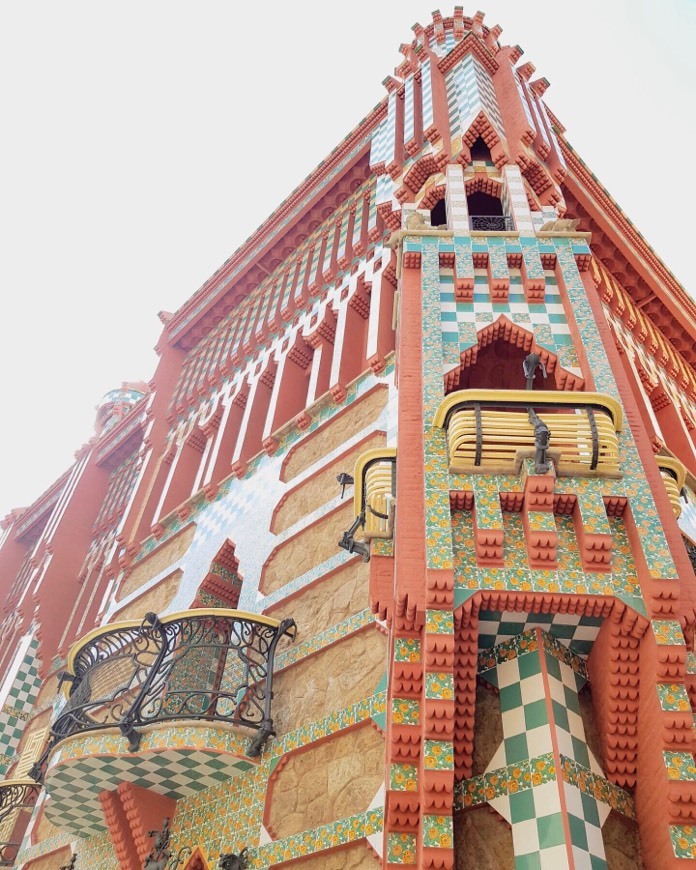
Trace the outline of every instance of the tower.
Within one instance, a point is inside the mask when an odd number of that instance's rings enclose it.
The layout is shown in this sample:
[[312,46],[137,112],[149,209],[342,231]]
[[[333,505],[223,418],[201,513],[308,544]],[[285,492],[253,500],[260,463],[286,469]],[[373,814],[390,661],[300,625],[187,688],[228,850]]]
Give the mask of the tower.
[[69,864],[110,869],[166,866],[259,868],[678,867],[696,858],[693,728],[696,518],[696,307],[578,156],[543,98],[549,83],[478,14],[437,14],[400,49],[404,60],[384,82],[387,96],[178,312],[161,314],[160,364],[149,384],[124,384],[100,405],[95,436],[79,451],[74,465],[28,508],[6,517],[0,557],[3,587],[0,830],[3,864],[35,870]]

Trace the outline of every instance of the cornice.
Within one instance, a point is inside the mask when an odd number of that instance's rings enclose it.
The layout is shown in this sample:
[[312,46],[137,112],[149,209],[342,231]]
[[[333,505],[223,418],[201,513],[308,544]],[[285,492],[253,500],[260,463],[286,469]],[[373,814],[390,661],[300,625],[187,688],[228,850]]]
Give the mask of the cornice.
[[469,53],[473,54],[484,66],[491,76],[498,70],[499,64],[492,52],[473,32],[468,32],[455,46],[450,52],[438,61],[437,65],[440,71],[444,74],[452,68]]
[[193,295],[168,321],[165,330],[172,341],[180,340],[185,331],[190,327],[224,294],[233,280],[259,256],[261,250],[285,227],[292,212],[298,208],[306,207],[332,177],[348,159],[355,159],[363,148],[369,147],[371,135],[374,128],[386,115],[387,99],[384,98],[305,180],[293,191],[269,217],[237,250]]
[[696,343],[696,304],[635,227],[563,136],[558,136],[562,151],[569,169],[569,175],[582,185],[601,207],[612,225],[633,247],[638,258],[651,269],[653,278],[657,280],[651,285],[654,293],[679,321],[680,325],[687,330]]
[[55,505],[65,485],[72,470],[72,466],[68,470],[63,473],[49,488],[26,509],[21,518],[17,523],[15,530],[16,538],[24,535],[31,527],[36,522],[50,509]]
[[96,465],[101,465],[116,449],[121,447],[139,427],[144,429],[145,419],[143,400],[147,397],[142,397],[122,420],[100,439],[96,453]]

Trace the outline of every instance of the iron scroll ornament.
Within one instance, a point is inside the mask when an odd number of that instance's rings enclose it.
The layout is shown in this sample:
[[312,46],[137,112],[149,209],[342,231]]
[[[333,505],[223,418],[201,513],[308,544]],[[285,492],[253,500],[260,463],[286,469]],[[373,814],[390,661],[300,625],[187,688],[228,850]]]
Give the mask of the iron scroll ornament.
[[67,705],[52,727],[51,747],[72,734],[117,726],[129,741],[129,751],[136,752],[140,745],[140,727],[157,722],[193,719],[224,722],[253,729],[257,732],[246,753],[253,757],[259,755],[268,737],[274,734],[271,712],[273,663],[278,640],[284,636],[295,637],[296,627],[292,618],[277,622],[231,610],[201,610],[160,618],[149,612],[139,626],[113,626],[88,639],[73,658],[73,675]]
[[[41,785],[30,779],[20,779],[16,780],[7,780],[0,782],[0,826],[15,813],[25,810],[32,809],[41,789]],[[0,846],[0,866],[13,866],[21,843],[3,842]]]

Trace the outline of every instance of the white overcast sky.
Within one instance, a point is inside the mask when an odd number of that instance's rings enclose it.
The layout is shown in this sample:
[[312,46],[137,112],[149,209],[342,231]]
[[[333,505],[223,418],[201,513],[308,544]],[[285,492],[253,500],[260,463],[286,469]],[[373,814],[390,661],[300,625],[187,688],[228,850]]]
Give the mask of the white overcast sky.
[[[413,22],[429,23],[432,2],[357,0],[345,3],[287,2],[248,3],[164,0],[0,1],[0,259],[2,418],[0,429],[0,518],[11,508],[29,504],[71,463],[73,452],[93,434],[94,407],[104,393],[125,380],[150,379],[157,363],[153,349],[161,329],[157,311],[177,309],[385,94],[381,82],[399,61],[398,44],[411,40]],[[536,69],[551,82],[546,101],[567,128],[570,141],[691,294],[696,291],[693,261],[695,204],[696,4],[693,0],[586,0],[582,3],[478,0],[490,26],[500,23],[503,43],[519,44]]]

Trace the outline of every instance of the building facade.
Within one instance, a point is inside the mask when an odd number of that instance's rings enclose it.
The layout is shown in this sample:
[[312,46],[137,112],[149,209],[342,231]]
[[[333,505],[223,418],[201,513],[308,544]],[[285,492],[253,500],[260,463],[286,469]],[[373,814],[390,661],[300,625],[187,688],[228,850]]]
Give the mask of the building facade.
[[0,848],[2,865],[25,868],[303,868],[678,868],[696,859],[696,772],[694,748],[696,581],[696,306],[579,157],[543,98],[549,83],[479,13],[469,18],[459,8],[416,27],[382,101],[177,313],[163,313],[158,366],[150,383],[122,385],[99,405],[94,437],[78,451],[74,465],[31,505],[4,519],[0,571],[4,605],[0,634]]

